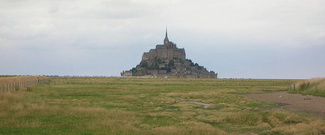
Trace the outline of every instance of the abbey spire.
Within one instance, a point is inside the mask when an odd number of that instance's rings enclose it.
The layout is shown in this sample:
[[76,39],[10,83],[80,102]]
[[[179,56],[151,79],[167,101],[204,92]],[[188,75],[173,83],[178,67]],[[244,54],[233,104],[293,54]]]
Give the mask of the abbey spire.
[[166,32],[165,36],[164,43],[165,44],[169,43],[168,34],[167,33],[167,29],[166,27]]

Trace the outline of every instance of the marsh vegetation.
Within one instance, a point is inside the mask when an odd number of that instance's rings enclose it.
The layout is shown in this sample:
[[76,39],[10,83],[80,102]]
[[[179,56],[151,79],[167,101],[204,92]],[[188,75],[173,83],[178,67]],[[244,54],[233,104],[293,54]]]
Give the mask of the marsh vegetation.
[[0,134],[175,134],[179,135],[186,134],[267,134],[325,134],[325,120],[311,114],[297,111],[292,111],[281,108],[276,104],[258,101],[243,96],[243,94],[256,93],[262,93],[278,91],[285,91],[289,89],[290,84],[297,82],[297,80],[265,80],[243,79],[145,79],[123,78],[52,78],[50,85],[45,84],[34,86],[32,91],[25,91],[21,90],[8,93],[0,94]]
[[[325,97],[325,78],[313,78],[308,80],[300,81],[296,83],[291,86],[290,93],[295,93],[307,95],[311,95]],[[293,87],[295,88],[292,88]]]

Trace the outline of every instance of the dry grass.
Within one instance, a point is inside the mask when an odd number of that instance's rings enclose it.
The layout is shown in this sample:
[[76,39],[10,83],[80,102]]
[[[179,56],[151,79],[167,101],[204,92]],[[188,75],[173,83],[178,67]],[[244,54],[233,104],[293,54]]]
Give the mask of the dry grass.
[[152,132],[153,134],[168,135],[172,134],[177,135],[186,135],[190,134],[197,135],[201,134],[208,135],[227,135],[231,134],[224,131],[214,127],[209,124],[201,122],[183,122],[180,124],[181,126],[174,127],[176,126],[170,127],[172,126],[163,127],[159,127],[152,129]]
[[[29,93],[21,91],[16,91],[18,92],[7,93],[0,95],[0,117],[4,118],[0,124],[0,128],[12,128],[16,129],[23,128],[39,129],[58,128],[71,128],[70,133],[74,130],[80,130],[80,133],[83,133],[83,130],[89,131],[100,130],[105,127],[104,131],[96,132],[99,133],[121,133],[121,131],[130,133],[138,130],[134,125],[140,120],[137,118],[135,113],[121,110],[119,109],[112,109],[108,110],[103,108],[89,108],[79,107],[63,108],[59,106],[47,106],[43,104],[26,102],[22,102],[22,100],[33,100],[31,99],[23,99],[24,95]],[[0,131],[0,134],[4,133]]]
[[319,120],[315,120],[307,123],[300,123],[292,125],[284,125],[280,127],[277,127],[271,130],[271,133],[280,133],[287,134],[304,135],[309,134],[316,135],[320,135],[325,134],[325,125],[324,121]]
[[0,93],[3,93],[14,90],[18,90],[23,89],[28,91],[32,91],[32,88],[27,86],[31,86],[38,83],[44,83],[44,79],[48,80],[48,77],[40,76],[23,76],[5,77],[1,77],[0,75]]
[[296,89],[294,91],[292,88],[291,92],[293,93],[297,93],[306,94],[312,95],[325,97],[325,78],[313,78],[308,80],[302,81],[301,81],[295,84]]
[[297,84],[299,90],[305,90],[313,88],[316,89],[316,87],[320,89],[321,89],[325,88],[325,78],[314,78],[307,80],[296,83],[296,86]]
[[[241,95],[241,94],[266,92],[286,89],[294,81],[280,80],[224,80],[202,79],[130,79],[108,78],[55,78],[50,85],[42,85],[34,86],[32,91],[28,92],[24,91],[15,91],[10,93],[0,94],[0,134],[142,134],[158,134],[165,135],[175,134],[179,135],[198,134],[311,134],[324,134],[324,120],[308,115],[281,109],[274,105],[252,100]],[[200,105],[194,104],[188,101],[202,102],[212,104],[207,109]]]

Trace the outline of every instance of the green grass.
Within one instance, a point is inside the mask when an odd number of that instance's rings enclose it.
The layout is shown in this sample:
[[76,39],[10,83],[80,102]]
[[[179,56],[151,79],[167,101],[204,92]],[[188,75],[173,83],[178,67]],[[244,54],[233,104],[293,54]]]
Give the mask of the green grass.
[[[325,133],[325,121],[312,115],[280,109],[276,104],[257,101],[244,97],[243,94],[254,93],[261,93],[288,90],[290,85],[297,80],[264,80],[244,79],[240,80],[206,79],[145,79],[123,78],[52,78],[50,85],[36,85],[31,92],[23,91],[18,91],[0,95],[0,134],[185,134],[249,134],[253,133],[262,134],[295,134],[299,133],[312,134],[320,134]],[[201,102],[211,104],[207,109],[200,105],[194,104],[188,101]]]

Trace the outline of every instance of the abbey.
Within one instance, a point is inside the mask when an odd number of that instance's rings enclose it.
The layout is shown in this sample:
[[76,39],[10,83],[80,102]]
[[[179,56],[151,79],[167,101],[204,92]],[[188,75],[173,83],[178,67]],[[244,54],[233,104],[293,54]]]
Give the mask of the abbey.
[[217,74],[213,71],[209,71],[205,68],[196,63],[194,64],[190,59],[186,59],[185,48],[177,48],[177,45],[172,42],[168,40],[167,29],[164,40],[164,44],[160,45],[156,45],[156,48],[144,53],[142,57],[140,64],[128,71],[123,71],[121,74],[122,77],[139,76],[144,77],[167,78],[217,78]]

